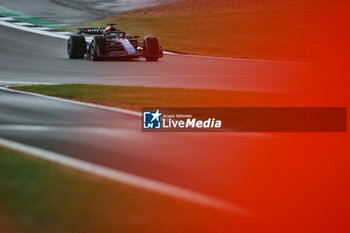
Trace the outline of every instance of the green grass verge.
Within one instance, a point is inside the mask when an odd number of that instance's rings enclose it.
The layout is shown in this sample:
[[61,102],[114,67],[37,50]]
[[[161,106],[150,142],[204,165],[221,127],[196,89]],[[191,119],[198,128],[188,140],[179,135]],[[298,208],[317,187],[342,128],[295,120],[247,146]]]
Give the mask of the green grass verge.
[[0,14],[1,16],[10,17],[16,20],[18,20],[22,22],[25,22],[33,24],[38,26],[45,27],[54,28],[52,29],[61,28],[65,26],[65,25],[52,22],[40,19],[27,15],[21,13],[16,11],[11,10],[7,8],[0,6]]
[[[213,1],[209,0],[182,0],[178,2],[162,6],[137,10],[132,12],[98,21],[83,24],[87,27],[105,27],[107,23],[116,23],[120,29],[132,34],[137,34],[143,37],[149,34],[158,37],[165,50],[202,55],[247,58],[294,60],[319,60],[319,51],[324,49],[324,45],[320,43],[325,37],[326,24],[321,23],[319,19],[326,19],[329,8],[340,3],[330,3],[326,1],[312,0],[306,2],[302,0],[286,0],[282,1],[272,0],[249,0],[245,1],[235,0],[230,1],[224,0]],[[73,27],[69,30],[75,31],[77,27]]]
[[229,107],[268,106],[274,106],[284,102],[290,98],[289,94],[233,91],[209,90],[193,89],[171,88],[160,88],[146,87],[124,86],[92,85],[81,84],[65,84],[61,85],[50,85],[22,86],[10,87],[13,89],[37,93],[64,98],[92,103],[115,107],[118,107],[132,110],[141,111],[141,107]]
[[0,232],[18,232],[25,233],[29,232],[72,233],[121,232],[125,233],[132,232],[152,233],[157,232],[223,232],[221,228],[230,229],[236,217],[231,216],[225,213],[209,209],[125,185],[100,178],[49,162],[31,157],[11,150],[0,147]]

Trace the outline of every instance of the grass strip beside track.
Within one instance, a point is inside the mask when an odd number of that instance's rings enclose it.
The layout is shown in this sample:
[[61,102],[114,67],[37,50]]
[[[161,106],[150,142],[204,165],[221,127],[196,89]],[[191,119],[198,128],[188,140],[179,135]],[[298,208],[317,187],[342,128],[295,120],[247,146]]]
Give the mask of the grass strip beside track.
[[211,90],[172,88],[161,88],[129,86],[90,85],[88,84],[64,84],[60,85],[49,85],[19,86],[11,87],[11,89],[37,93],[52,96],[74,100],[115,107],[138,111],[143,107],[233,107],[266,106],[267,103],[270,106],[277,106],[282,103],[291,98],[289,94],[273,93],[265,93],[237,91]]
[[56,232],[75,233],[116,232],[142,232],[146,233],[163,232],[222,232],[222,228],[229,229],[235,218],[225,213],[209,209],[135,188],[80,172],[4,148],[0,147],[0,228],[1,232],[19,232],[23,233],[32,232]]

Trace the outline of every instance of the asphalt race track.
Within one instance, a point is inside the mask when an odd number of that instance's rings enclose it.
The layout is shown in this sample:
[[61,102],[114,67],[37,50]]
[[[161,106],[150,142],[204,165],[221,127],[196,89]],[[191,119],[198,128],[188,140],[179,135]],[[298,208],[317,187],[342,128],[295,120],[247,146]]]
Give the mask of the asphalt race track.
[[[42,98],[0,91],[0,104],[1,108],[0,121],[0,137],[78,158],[123,171],[178,185],[203,192],[216,192],[221,193],[223,189],[229,190],[237,180],[227,177],[232,177],[233,173],[240,171],[239,167],[243,166],[245,158],[241,158],[231,164],[226,162],[233,160],[233,155],[244,149],[248,144],[253,142],[252,137],[258,142],[264,140],[266,136],[254,135],[224,134],[179,134],[159,133],[142,133],[140,129],[141,121],[139,117],[126,114],[100,110],[93,108],[47,100]],[[213,175],[207,176],[202,175],[208,168]],[[221,197],[230,200],[233,197]]]
[[[141,119],[135,116],[26,95],[0,90],[0,137],[95,163],[212,195],[231,202],[242,204],[240,194],[231,195],[241,184],[241,177],[249,170],[251,158],[249,154],[252,143],[256,149],[276,136],[260,134],[227,133],[223,134],[213,133],[202,134],[194,133],[162,133],[141,133]],[[88,83],[118,85],[154,86],[263,91],[288,91],[287,86],[292,89],[294,80],[302,77],[302,72],[312,65],[284,62],[278,62],[238,59],[221,59],[176,55],[167,55],[159,62],[148,63],[143,60],[95,62],[87,60],[68,60],[66,52],[66,41],[0,26],[0,85],[39,83]],[[281,86],[287,88],[281,90]]]
[[149,63],[142,59],[134,61],[120,61],[94,62],[87,60],[68,60],[65,40],[40,35],[0,26],[0,49],[1,53],[0,62],[0,82],[31,82],[54,83],[85,83],[121,85],[155,86],[170,87],[177,87],[238,90],[273,91],[281,91],[296,90],[293,83],[305,73],[305,69],[311,69],[315,66],[305,64],[237,59],[220,59],[173,55],[166,55],[160,62]]

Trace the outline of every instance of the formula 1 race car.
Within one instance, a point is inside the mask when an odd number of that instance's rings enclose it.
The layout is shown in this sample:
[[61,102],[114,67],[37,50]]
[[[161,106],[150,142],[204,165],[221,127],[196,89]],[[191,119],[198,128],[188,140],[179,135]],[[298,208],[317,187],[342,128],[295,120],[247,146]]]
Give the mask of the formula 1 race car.
[[[163,57],[163,51],[160,46],[157,38],[148,36],[145,37],[143,43],[138,41],[139,36],[131,36],[113,26],[116,24],[107,24],[109,25],[106,29],[98,28],[79,28],[77,35],[71,35],[68,41],[67,50],[70,59],[83,59],[84,57],[96,61],[111,58],[134,58],[143,57],[148,61],[157,61],[158,59]],[[84,36],[83,34],[90,35],[95,35],[94,38]]]

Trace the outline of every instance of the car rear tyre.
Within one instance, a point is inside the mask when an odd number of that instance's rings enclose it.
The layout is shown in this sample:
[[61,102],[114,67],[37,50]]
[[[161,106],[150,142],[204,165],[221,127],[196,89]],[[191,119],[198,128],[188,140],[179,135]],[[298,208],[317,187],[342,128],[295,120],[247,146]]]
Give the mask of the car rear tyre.
[[83,59],[86,51],[86,44],[85,37],[81,35],[72,35],[74,36],[70,36],[70,37],[67,44],[67,50],[69,58],[74,59]]
[[146,52],[146,53],[145,57],[147,61],[151,62],[158,61],[160,52],[160,48],[158,39],[154,37],[145,37],[144,41]]

